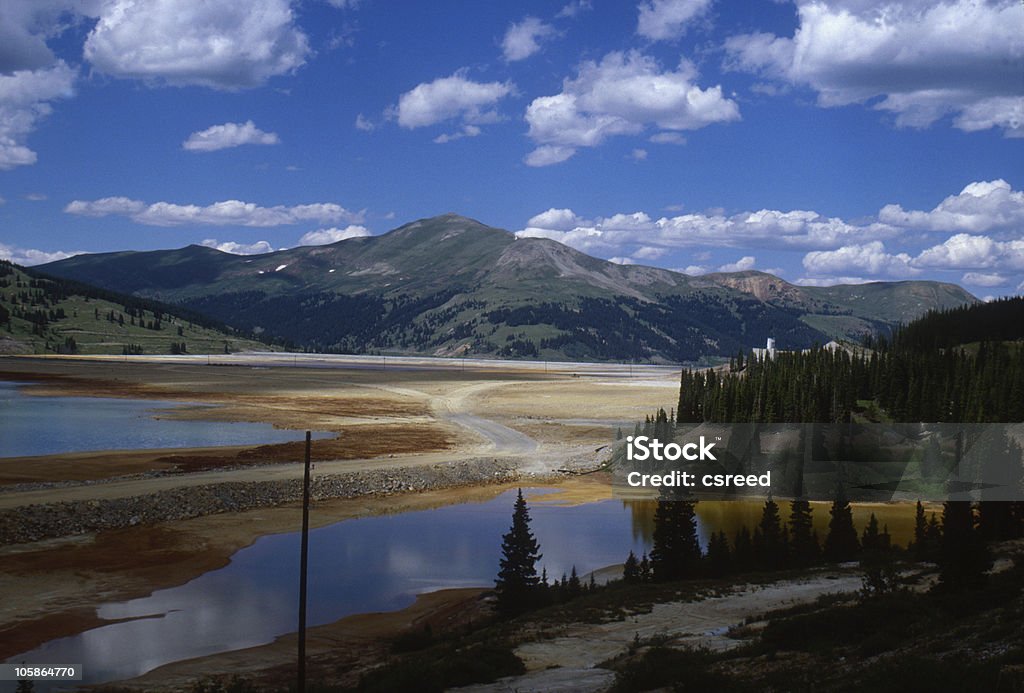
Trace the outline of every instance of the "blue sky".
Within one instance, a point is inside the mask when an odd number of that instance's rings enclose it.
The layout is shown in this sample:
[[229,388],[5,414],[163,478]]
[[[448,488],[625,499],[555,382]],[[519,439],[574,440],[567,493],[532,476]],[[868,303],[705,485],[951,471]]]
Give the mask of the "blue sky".
[[957,282],[981,297],[1024,292],[1024,6],[1019,0],[748,2],[673,0],[483,3],[364,0],[206,0],[2,0],[0,21],[0,256],[31,265],[79,252],[179,247],[198,242],[240,254],[377,234],[418,218],[453,211],[526,235],[554,238],[598,257],[697,273],[758,268],[800,285],[919,278]]

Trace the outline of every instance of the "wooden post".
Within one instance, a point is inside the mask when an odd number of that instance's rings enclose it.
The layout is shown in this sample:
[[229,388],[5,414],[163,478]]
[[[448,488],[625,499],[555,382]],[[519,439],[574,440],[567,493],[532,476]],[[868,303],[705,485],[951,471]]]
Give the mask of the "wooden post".
[[307,430],[305,441],[304,475],[300,570],[298,644],[298,661],[297,692],[302,693],[306,690],[306,615],[309,513],[311,446],[311,432]]

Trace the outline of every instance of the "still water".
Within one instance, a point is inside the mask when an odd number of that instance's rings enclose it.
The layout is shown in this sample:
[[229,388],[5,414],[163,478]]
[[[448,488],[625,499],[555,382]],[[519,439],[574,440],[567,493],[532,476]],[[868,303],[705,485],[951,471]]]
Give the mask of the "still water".
[[[303,439],[301,432],[273,428],[271,424],[251,423],[231,423],[154,417],[183,405],[159,400],[62,396],[34,396],[22,394],[15,382],[0,381],[0,457],[49,455],[72,452],[137,449],[196,447],[281,443]],[[330,434],[317,434],[313,437],[323,437]]]
[[[99,616],[110,619],[132,619],[50,642],[10,661],[84,663],[87,682],[100,682],[133,677],[168,662],[270,642],[276,636],[296,630],[299,534],[265,536],[234,555],[227,567],[203,575],[180,587],[157,591],[149,597],[99,607]],[[350,614],[399,609],[412,603],[417,594],[444,588],[491,585],[498,568],[501,538],[510,525],[514,492],[507,492],[489,501],[460,504],[401,514],[348,520],[310,531],[309,624],[320,625]],[[622,561],[631,549],[638,555],[649,549],[654,503],[612,500],[565,506],[546,501],[543,490],[526,494],[531,507],[532,527],[544,553],[541,562],[552,579],[576,569],[581,574]],[[697,530],[704,548],[711,533],[721,529],[731,536],[744,523],[751,528],[760,517],[760,501],[721,501],[698,503]],[[872,509],[884,516],[898,543],[906,543],[902,528],[913,524],[913,506],[880,506]],[[827,531],[827,506],[814,507],[820,537]],[[783,516],[788,515],[788,504],[782,503]]]
[[[55,640],[32,652],[14,657],[10,661],[85,663],[85,681],[100,682],[134,676],[171,661],[260,644],[296,629],[299,533],[266,536],[236,553],[227,567],[205,574],[182,586],[158,591],[146,598],[100,606],[100,617],[137,619],[95,629],[76,636]],[[467,503],[402,514],[348,520],[310,531],[309,625],[325,624],[348,614],[398,609],[411,604],[418,593],[453,587],[491,585],[498,568],[501,538],[509,528],[514,497],[513,491],[483,503]],[[642,538],[633,533],[630,509],[617,500],[566,507],[546,503],[536,496],[531,499],[532,528],[542,547],[542,563],[552,577],[576,568],[580,574],[623,560],[630,549],[643,551]]]

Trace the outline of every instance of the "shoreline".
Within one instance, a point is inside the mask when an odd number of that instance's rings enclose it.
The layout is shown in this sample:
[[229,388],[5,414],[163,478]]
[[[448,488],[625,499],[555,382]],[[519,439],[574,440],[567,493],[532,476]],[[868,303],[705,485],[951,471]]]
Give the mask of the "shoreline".
[[[24,505],[0,510],[0,546],[25,544],[113,529],[122,529],[139,525],[153,526],[210,515],[241,512],[296,503],[302,496],[302,482],[298,479],[266,481],[232,481],[173,488],[140,495],[100,499],[66,500],[49,503]],[[316,501],[370,497],[389,497],[397,493],[485,486],[492,484],[510,483],[521,479],[515,462],[472,458],[452,462],[412,467],[397,466],[389,470],[374,470],[331,475],[318,475],[311,480],[311,500]]]
[[[307,667],[310,676],[324,676],[327,672],[348,666],[356,670],[387,656],[392,640],[406,633],[429,626],[432,633],[441,634],[458,630],[485,616],[487,609],[484,598],[492,589],[488,587],[442,588],[416,595],[413,603],[395,610],[352,614],[332,622],[308,628],[306,641]],[[85,690],[106,686],[145,691],[178,691],[204,677],[240,675],[247,679],[270,685],[281,685],[293,676],[297,646],[297,632],[289,632],[276,637],[269,643],[171,662],[132,678],[84,686]]]
[[[155,591],[181,585],[201,575],[226,566],[233,554],[264,536],[298,531],[302,509],[293,504],[226,514],[204,516],[152,526],[128,528],[0,548],[0,556],[5,564],[3,591],[18,590],[17,583],[24,582],[25,590],[46,590],[46,578],[55,582],[70,573],[80,579],[79,599],[63,594],[61,601],[87,602],[60,610],[42,609],[33,617],[10,621],[11,604],[0,605],[3,626],[0,630],[0,661],[36,648],[46,642],[112,623],[95,615],[98,594],[101,603],[120,602],[151,595]],[[328,500],[317,504],[309,525],[314,529],[345,520],[430,509],[454,504],[486,501],[516,486],[516,482],[504,482],[486,486],[451,488],[383,496]]]
[[[158,525],[126,528],[0,548],[5,568],[0,580],[4,592],[50,591],[67,575],[73,575],[78,584],[72,594],[59,594],[59,601],[70,605],[54,609],[36,609],[36,614],[16,619],[12,603],[0,604],[0,661],[36,648],[46,642],[112,623],[95,615],[97,603],[120,602],[151,595],[155,591],[181,585],[198,576],[226,566],[233,555],[262,537],[298,531],[301,525],[301,508],[294,504],[166,522]],[[375,496],[318,501],[310,517],[312,529],[352,519],[419,511],[457,504],[484,502],[516,487],[554,489],[543,496],[547,502],[578,503],[606,499],[607,486],[578,476],[549,479],[530,479]]]
[[[568,503],[610,497],[609,487],[593,478],[558,474],[555,469],[591,468],[612,434],[611,422],[637,418],[674,396],[677,375],[663,367],[626,381],[626,368],[594,364],[590,378],[575,377],[570,372],[487,363],[480,368],[392,370],[389,356],[387,371],[344,367],[344,358],[324,369],[276,362],[268,369],[249,356],[232,368],[214,368],[181,359],[105,361],[99,378],[97,359],[0,359],[0,378],[37,383],[38,394],[116,396],[218,404],[216,419],[264,421],[285,428],[338,431],[349,450],[315,444],[315,476],[329,479],[310,516],[313,528],[344,520],[490,499],[507,489],[540,485],[566,489]],[[278,459],[271,465],[239,464],[168,473],[150,465],[176,465],[185,457],[230,457],[222,450],[179,450],[73,453],[64,461],[65,469],[87,461],[93,470],[81,470],[82,483],[0,492],[0,511],[22,539],[54,538],[0,546],[0,659],[105,623],[94,614],[96,605],[142,597],[226,565],[233,554],[262,536],[296,531],[300,525],[301,449],[265,446],[232,450],[233,459],[259,449]],[[229,490],[227,501],[211,498],[210,513],[187,513],[190,495]],[[59,503],[76,534],[44,525],[54,522],[53,503]],[[142,475],[100,480],[111,463]],[[161,492],[172,514],[161,518],[150,500]],[[593,416],[581,426],[568,413],[591,406]],[[361,478],[368,493],[346,493],[345,482]],[[38,514],[35,534],[24,532],[25,515]],[[23,476],[37,473],[22,458],[15,465]],[[54,466],[50,479],[63,482],[63,474]],[[253,490],[274,491],[273,503]],[[414,431],[403,439],[394,433]],[[197,413],[210,419],[209,408]]]

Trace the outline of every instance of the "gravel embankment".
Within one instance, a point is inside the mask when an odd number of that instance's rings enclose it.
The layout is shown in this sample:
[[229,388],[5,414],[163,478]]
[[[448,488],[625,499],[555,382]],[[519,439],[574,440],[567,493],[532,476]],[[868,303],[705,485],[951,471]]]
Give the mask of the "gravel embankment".
[[[151,524],[220,513],[236,512],[300,501],[302,493],[302,480],[296,479],[287,481],[235,482],[177,488],[145,495],[111,499],[36,504],[0,511],[0,545],[17,544],[108,529]],[[315,499],[351,498],[368,495],[380,495],[510,481],[518,477],[516,464],[487,458],[445,463],[426,467],[408,467],[312,477],[311,496]]]

